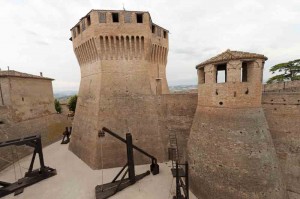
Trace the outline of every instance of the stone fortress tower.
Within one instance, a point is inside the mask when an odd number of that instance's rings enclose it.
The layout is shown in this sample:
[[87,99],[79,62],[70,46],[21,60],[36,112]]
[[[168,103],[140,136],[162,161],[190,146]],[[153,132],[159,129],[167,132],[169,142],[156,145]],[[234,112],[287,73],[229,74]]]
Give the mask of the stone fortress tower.
[[[286,192],[275,150],[261,103],[262,93],[262,75],[264,64],[266,57],[258,54],[228,50],[196,66],[197,67],[199,83],[198,90],[198,103],[192,127],[188,144],[188,153],[191,170],[191,187],[194,194],[200,199],[212,198],[217,199],[242,199],[246,198],[253,199],[260,199],[264,198],[275,199],[282,199],[286,198]],[[223,71],[224,78],[219,77]]]
[[[123,166],[126,155],[124,145],[108,135],[103,142],[103,154],[100,148],[100,142],[97,136],[99,130],[104,126],[114,131],[122,133],[132,133],[136,145],[141,146],[150,153],[157,156],[159,160],[163,159],[161,151],[163,147],[158,126],[157,95],[169,93],[165,70],[168,52],[168,31],[153,23],[148,12],[111,10],[92,10],[71,29],[72,35],[73,48],[81,68],[81,79],[76,114],[74,120],[72,139],[69,149],[94,169],[101,168],[101,154],[102,154],[104,167]],[[136,159],[139,164],[146,161],[140,155]]]

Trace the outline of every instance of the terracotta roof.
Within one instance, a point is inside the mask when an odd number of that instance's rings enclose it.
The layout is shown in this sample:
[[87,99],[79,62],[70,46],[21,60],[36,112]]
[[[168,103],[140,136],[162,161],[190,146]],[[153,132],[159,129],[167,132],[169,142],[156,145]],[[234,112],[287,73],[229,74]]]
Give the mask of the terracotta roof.
[[43,79],[48,80],[52,80],[50,81],[54,80],[54,79],[46,77],[45,77],[34,75],[29,74],[16,71],[12,70],[6,70],[4,71],[0,71],[0,77],[15,77],[28,78]]
[[226,62],[230,60],[248,59],[262,59],[266,60],[269,59],[265,56],[261,54],[252,53],[239,51],[232,51],[228,49],[224,52],[203,62],[197,65],[196,68],[198,68],[208,64],[216,63],[221,62]]

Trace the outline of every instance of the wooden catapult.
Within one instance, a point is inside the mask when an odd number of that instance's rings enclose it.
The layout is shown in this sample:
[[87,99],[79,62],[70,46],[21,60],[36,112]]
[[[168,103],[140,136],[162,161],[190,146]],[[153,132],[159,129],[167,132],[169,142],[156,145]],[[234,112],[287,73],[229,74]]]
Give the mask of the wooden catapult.
[[[123,138],[117,134],[108,129],[104,127],[99,133],[98,135],[99,137],[103,137],[105,136],[105,132],[109,134],[126,144],[127,152],[127,162],[126,164],[115,177],[110,183],[100,185],[96,186],[95,190],[96,194],[96,199],[105,199],[130,186],[134,184],[146,176],[150,174],[150,172],[154,175],[158,174],[159,172],[159,166],[157,163],[157,159],[143,150],[136,146],[132,144],[132,135],[129,133],[126,134],[126,139]],[[150,171],[141,174],[137,175],[135,175],[134,159],[133,153],[133,149],[137,150],[139,152],[148,157],[152,159],[152,164],[150,165]],[[116,180],[121,176],[119,175],[123,174],[120,180]],[[128,178],[125,178],[127,174],[128,174]]]
[[[11,140],[10,141],[0,142],[0,148],[14,145],[17,146],[25,145],[34,148],[34,150],[31,162],[28,171],[26,172],[24,177],[13,183],[6,182],[0,181],[0,198],[12,193],[15,193],[15,195],[21,194],[23,192],[24,188],[30,186],[43,180],[51,177],[56,175],[57,173],[55,169],[45,166],[44,161],[42,149],[41,136],[39,135],[34,135],[36,136],[31,136],[23,138]],[[37,154],[38,154],[40,163],[40,168],[38,169],[33,170],[34,162]]]

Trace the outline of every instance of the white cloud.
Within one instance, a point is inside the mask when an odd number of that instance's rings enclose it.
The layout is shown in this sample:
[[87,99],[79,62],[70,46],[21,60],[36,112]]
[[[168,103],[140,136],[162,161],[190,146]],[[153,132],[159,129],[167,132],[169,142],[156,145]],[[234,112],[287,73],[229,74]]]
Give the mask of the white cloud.
[[154,22],[170,30],[170,47],[167,70],[168,81],[172,85],[197,83],[195,65],[227,49],[240,50],[265,54],[269,59],[266,63],[264,80],[271,76],[267,69],[274,64],[299,58],[300,46],[300,2],[296,0],[288,0],[284,1],[278,0],[231,0],[221,1],[214,0],[208,1],[200,0],[196,1],[164,0],[159,1],[137,0],[125,0],[121,1],[113,0],[42,0],[0,0],[0,20],[2,28],[0,34],[0,67],[5,68],[9,65],[11,69],[37,74],[41,71],[47,76],[54,78],[54,91],[78,89],[80,79],[80,70],[72,49],[72,43],[68,40],[70,36],[70,28],[77,23],[79,19],[92,9],[123,9],[123,4],[127,10],[140,10],[149,11]]

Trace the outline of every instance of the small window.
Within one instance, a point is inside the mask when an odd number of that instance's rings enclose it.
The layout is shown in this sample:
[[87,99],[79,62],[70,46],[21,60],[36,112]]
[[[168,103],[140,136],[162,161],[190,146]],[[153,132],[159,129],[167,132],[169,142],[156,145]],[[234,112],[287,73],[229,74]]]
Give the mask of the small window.
[[248,72],[247,63],[245,62],[242,63],[241,74],[241,81],[243,82],[247,82],[248,80]]
[[85,19],[83,19],[82,22],[82,31],[84,31],[86,29],[85,24]]
[[81,30],[80,29],[80,25],[77,25],[76,27],[78,35],[80,34]]
[[125,23],[131,23],[131,13],[127,12],[126,14],[125,12]]
[[91,20],[90,16],[87,16],[87,25],[90,26],[91,24]]
[[99,15],[99,23],[106,23],[106,13],[104,12],[100,12]]
[[164,38],[167,38],[167,31],[163,31],[163,34]]
[[227,64],[220,64],[215,67],[217,67],[216,70],[217,68],[216,75],[216,82],[219,83],[223,83],[227,82]]
[[140,14],[136,14],[137,23],[143,23],[143,15],[141,12]]
[[152,33],[155,33],[156,28],[153,24],[152,27]]
[[119,21],[119,13],[112,13],[112,20],[114,23],[118,23]]

